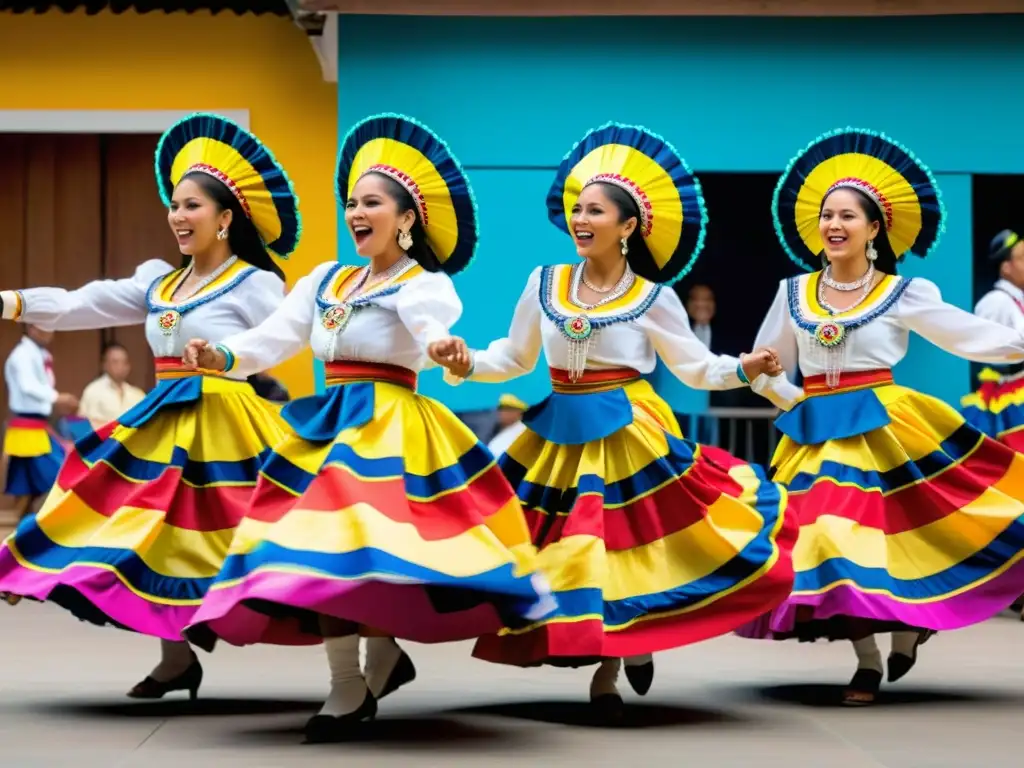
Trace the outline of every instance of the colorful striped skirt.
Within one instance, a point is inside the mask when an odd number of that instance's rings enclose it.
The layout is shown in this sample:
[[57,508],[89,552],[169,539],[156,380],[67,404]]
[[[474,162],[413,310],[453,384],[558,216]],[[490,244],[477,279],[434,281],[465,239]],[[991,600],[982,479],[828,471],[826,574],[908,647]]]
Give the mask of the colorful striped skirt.
[[805,380],[806,399],[775,422],[784,435],[773,459],[774,479],[788,486],[791,506],[801,526],[794,556],[796,579],[793,593],[784,605],[739,632],[754,638],[856,639],[870,633],[903,629],[952,630],[980,622],[1009,607],[1024,589],[1024,457],[968,425],[955,410],[939,400],[894,384],[889,370],[844,374],[837,389],[827,389],[821,376]]
[[[0,592],[58,603],[82,619],[171,640],[178,640],[224,561],[236,526],[245,514],[268,445],[281,441],[287,432],[276,407],[258,398],[247,383],[210,376],[166,378],[137,406],[112,423],[76,442],[39,514],[27,520],[0,546]],[[175,375],[158,366],[158,378]]]
[[581,380],[571,385],[564,371],[552,370],[554,393],[524,416],[527,429],[498,461],[519,494],[545,575],[550,579],[559,610],[550,617],[521,628],[510,627],[478,641],[473,655],[488,661],[523,666],[542,664],[579,666],[607,657],[627,657],[678,647],[726,634],[782,602],[792,588],[791,550],[797,530],[787,521],[785,489],[767,480],[762,468],[737,460],[725,452],[684,440],[670,408],[634,370],[587,371]]
[[1024,371],[1008,376],[1002,376],[991,369],[984,369],[980,375],[981,383],[979,390],[961,399],[961,414],[967,422],[981,432],[1002,442],[1018,452],[1024,451]]
[[64,442],[55,434],[46,417],[26,414],[14,414],[7,422],[2,451],[7,458],[7,469],[4,494],[16,497],[39,496],[47,493],[53,487],[66,454]]
[[257,643],[300,644],[320,642],[319,615],[343,619],[391,636],[427,643],[469,639],[550,611],[550,594],[535,568],[536,555],[516,495],[486,449],[460,420],[440,403],[415,393],[416,374],[409,370],[381,364],[329,362],[326,393],[290,402],[281,413],[297,434],[277,446],[265,464],[248,513],[235,534],[230,553],[187,634],[201,648],[218,637],[237,645]]

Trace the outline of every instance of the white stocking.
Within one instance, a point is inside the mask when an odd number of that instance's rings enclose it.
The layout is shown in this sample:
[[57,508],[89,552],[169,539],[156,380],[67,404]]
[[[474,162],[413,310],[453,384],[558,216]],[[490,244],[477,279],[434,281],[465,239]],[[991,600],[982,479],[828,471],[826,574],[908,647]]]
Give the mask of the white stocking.
[[869,669],[874,670],[880,673],[883,672],[883,667],[881,655],[877,644],[874,635],[870,635],[864,639],[852,642],[858,659],[858,669]]
[[913,657],[914,651],[914,647],[917,642],[919,637],[919,633],[915,631],[898,631],[891,633],[891,652],[901,654],[908,657]]
[[592,700],[603,695],[619,695],[616,686],[616,682],[621,666],[621,659],[615,658],[613,659],[606,659],[601,662],[592,679],[590,690],[590,696]]
[[359,655],[359,636],[355,634],[342,637],[329,637],[324,639],[324,645],[327,655],[331,679],[331,688],[330,693],[319,714],[334,717],[339,717],[355,711],[362,705],[368,690],[362,674]]

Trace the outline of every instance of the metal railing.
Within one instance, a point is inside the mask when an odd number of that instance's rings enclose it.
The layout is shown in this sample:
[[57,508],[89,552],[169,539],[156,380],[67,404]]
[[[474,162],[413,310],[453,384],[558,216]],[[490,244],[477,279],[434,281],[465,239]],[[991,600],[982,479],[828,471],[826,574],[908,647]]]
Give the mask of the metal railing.
[[748,462],[755,462],[766,466],[770,461],[778,442],[778,432],[771,422],[780,414],[777,408],[715,407],[702,414],[683,414],[678,416],[687,438],[719,447],[736,457]]

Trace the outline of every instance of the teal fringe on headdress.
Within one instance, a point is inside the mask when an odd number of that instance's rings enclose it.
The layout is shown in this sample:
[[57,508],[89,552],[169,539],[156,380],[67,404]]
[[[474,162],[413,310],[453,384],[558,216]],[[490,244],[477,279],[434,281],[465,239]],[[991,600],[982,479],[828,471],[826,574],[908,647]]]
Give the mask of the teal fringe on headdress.
[[613,122],[609,122],[590,131],[567,152],[560,164],[546,201],[550,221],[570,235],[564,208],[564,190],[566,182],[573,169],[586,156],[600,147],[612,143],[627,145],[644,154],[663,168],[673,181],[680,195],[683,213],[682,231],[675,251],[660,272],[659,284],[670,285],[681,279],[691,271],[705,245],[706,231],[709,219],[701,185],[682,156],[668,140],[644,127]]
[[[809,261],[798,256],[785,231],[787,225],[780,212],[781,198],[784,191],[789,191],[794,199],[803,181],[814,167],[826,159],[844,153],[839,151],[826,151],[825,147],[848,152],[851,148],[842,146],[842,140],[860,136],[878,141],[882,147],[887,146],[902,154],[904,159],[914,167],[924,180],[924,184],[914,184],[912,180],[908,179],[920,198],[923,191],[930,189],[934,197],[934,204],[922,202],[922,230],[916,242],[907,250],[924,259],[936,249],[945,231],[946,210],[941,191],[932,172],[910,149],[881,132],[850,127],[825,132],[810,142],[789,161],[774,190],[772,204],[773,221],[776,234],[788,257],[806,271],[813,272],[821,267],[813,261]],[[794,238],[800,243],[797,247],[809,251],[798,235],[795,222],[790,222],[794,229]],[[888,162],[877,151],[866,153]],[[925,220],[928,213],[936,220],[933,225]],[[917,250],[917,243],[926,240],[923,250]],[[901,253],[896,256],[901,260],[906,254]],[[812,155],[816,151],[820,153],[816,156]]]
[[476,256],[479,240],[478,208],[474,193],[465,170],[445,141],[426,125],[415,119],[399,113],[380,113],[362,119],[349,130],[341,143],[336,166],[335,192],[339,205],[343,207],[347,201],[349,176],[358,150],[373,138],[388,138],[414,147],[428,158],[446,184],[454,206],[458,232],[456,244],[452,254],[444,261],[435,253],[444,272],[452,277],[468,268]]
[[227,144],[239,152],[260,175],[264,185],[270,193],[281,225],[281,234],[274,240],[268,243],[263,233],[259,232],[266,248],[284,260],[298,247],[303,230],[298,197],[288,175],[271,150],[250,132],[230,119],[216,114],[197,112],[184,117],[173,124],[159,139],[155,153],[155,171],[159,194],[165,206],[170,206],[174,185],[170,177],[174,156],[190,141],[197,138],[208,138]]

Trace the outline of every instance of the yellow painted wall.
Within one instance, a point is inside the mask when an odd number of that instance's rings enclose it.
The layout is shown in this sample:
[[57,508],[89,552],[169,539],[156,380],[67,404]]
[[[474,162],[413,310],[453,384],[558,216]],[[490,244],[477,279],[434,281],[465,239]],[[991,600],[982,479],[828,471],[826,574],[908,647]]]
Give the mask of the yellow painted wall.
[[[249,109],[251,130],[270,147],[289,173],[299,195],[304,226],[301,245],[284,266],[290,286],[319,262],[336,257],[337,237],[333,179],[337,142],[336,85],[323,82],[319,65],[308,39],[287,17],[199,13],[97,14],[49,12],[41,15],[0,13],[0,109],[145,109],[206,110]],[[308,350],[272,371],[286,384],[293,396],[314,392],[311,355]]]

